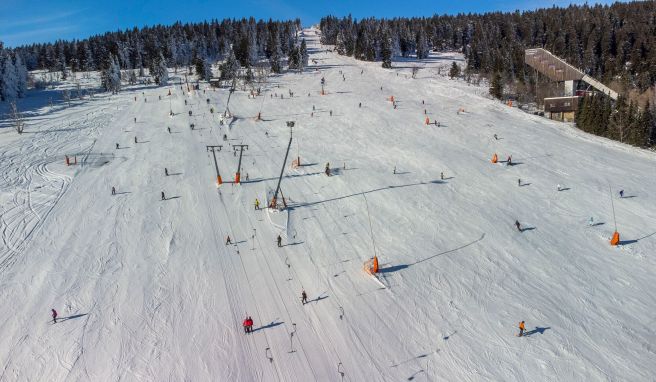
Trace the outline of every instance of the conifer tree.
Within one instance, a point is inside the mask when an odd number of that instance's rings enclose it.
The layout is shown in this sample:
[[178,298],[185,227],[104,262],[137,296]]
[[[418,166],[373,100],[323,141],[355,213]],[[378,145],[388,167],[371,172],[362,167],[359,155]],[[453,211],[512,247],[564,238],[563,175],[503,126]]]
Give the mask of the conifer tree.
[[449,77],[452,79],[460,76],[460,71],[461,73],[460,67],[455,63],[457,62],[453,61],[449,73]]

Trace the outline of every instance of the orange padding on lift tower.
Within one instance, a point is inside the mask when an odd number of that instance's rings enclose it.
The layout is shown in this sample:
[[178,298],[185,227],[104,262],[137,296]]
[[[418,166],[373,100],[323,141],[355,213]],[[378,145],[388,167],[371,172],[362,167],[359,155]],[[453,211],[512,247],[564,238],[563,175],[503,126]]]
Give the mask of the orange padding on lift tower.
[[615,246],[619,244],[620,238],[619,233],[616,231],[615,231],[610,242],[611,245]]

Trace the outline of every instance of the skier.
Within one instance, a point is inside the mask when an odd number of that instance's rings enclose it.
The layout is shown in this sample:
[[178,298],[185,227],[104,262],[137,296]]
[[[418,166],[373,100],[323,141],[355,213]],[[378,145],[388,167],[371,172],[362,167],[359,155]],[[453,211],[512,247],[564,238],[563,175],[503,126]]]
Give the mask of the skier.
[[495,134],[493,135],[495,140],[498,140],[498,138],[497,134]]
[[521,178],[518,178],[517,184],[518,182],[518,187],[521,187]]
[[393,170],[393,174],[396,174],[396,166],[394,166]]
[[227,136],[225,133],[223,136],[223,140],[226,141],[227,141]]
[[251,333],[252,333],[253,329],[253,320],[250,315],[247,319],[248,328],[248,332]]
[[361,101],[359,104],[359,108],[361,108]]
[[561,191],[562,189],[561,185],[559,184],[557,184],[557,191]]
[[164,191],[161,191],[161,200],[166,200]]
[[135,144],[139,142],[137,142],[137,138],[135,135],[134,140],[134,142]]
[[248,334],[249,332],[248,317],[246,317],[243,322],[244,333]]
[[268,136],[268,132],[269,131],[265,132],[265,135],[268,139],[269,134]]
[[169,169],[165,168],[165,176],[168,176],[169,175],[168,170]]
[[255,210],[259,210],[260,208],[260,203],[258,199],[256,197],[254,205],[255,206]]
[[187,100],[185,98],[184,103],[185,101],[185,105],[187,105]]
[[623,198],[624,192],[623,188],[622,190],[619,191],[620,198]]
[[136,117],[134,117],[134,123],[136,123]]
[[589,221],[588,222],[588,226],[592,226],[594,225],[594,221],[593,217],[590,217]]
[[116,194],[116,190],[114,186],[112,186],[111,191],[111,195],[115,195]]
[[119,145],[120,144],[116,143],[116,149],[119,149]]
[[325,168],[325,174],[328,176],[330,176],[330,169],[329,164],[327,161]]
[[441,180],[444,180],[444,173],[442,172],[441,171],[440,176]]
[[192,112],[190,109],[188,113],[190,117],[191,115],[192,117]]
[[508,156],[507,161],[507,165],[510,166],[512,165],[512,160],[511,156]]
[[522,337],[525,330],[525,321],[521,321],[519,324],[519,329],[520,331],[518,336],[521,337]]
[[303,290],[302,289],[301,300],[303,305],[305,305],[307,302],[307,295],[305,291]]
[[230,237],[228,234],[225,245],[232,244],[232,242]]
[[521,232],[522,232],[521,226],[519,222],[518,221],[518,220],[515,221],[515,225],[520,233]]
[[171,131],[170,127],[167,127],[168,132],[170,135]]
[[53,322],[53,324],[56,323],[56,318],[57,320],[58,314],[57,312],[54,308],[52,309],[51,310]]
[[280,235],[278,235],[277,238],[277,245],[278,247],[282,247],[282,239]]
[[330,111],[330,115],[332,118],[333,113],[331,109]]

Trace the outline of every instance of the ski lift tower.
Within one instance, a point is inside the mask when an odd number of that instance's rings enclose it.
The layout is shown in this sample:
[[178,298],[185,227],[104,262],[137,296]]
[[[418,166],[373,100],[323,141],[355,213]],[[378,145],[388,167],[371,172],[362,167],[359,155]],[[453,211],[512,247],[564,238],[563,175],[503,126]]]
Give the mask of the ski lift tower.
[[236,87],[236,78],[234,78],[230,89],[229,90],[229,95],[226,104],[226,108],[224,113],[224,117],[228,117],[230,115],[229,104],[231,96],[234,92]]
[[[278,193],[280,192],[280,188],[281,182],[284,172],[293,137],[292,130],[295,124],[295,121],[287,121],[286,123],[290,130],[290,139],[288,145],[283,163],[277,185],[276,189],[272,198],[269,204],[269,208],[273,208],[273,209],[277,208],[277,201]],[[283,196],[283,206],[287,207],[286,206]]]

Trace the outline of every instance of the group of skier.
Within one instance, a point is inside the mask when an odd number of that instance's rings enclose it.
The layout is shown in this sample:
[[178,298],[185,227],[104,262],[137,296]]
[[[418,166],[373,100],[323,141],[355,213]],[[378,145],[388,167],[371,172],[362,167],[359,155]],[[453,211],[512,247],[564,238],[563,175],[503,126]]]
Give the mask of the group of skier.
[[244,332],[247,334],[252,333],[253,329],[253,323],[254,325],[253,319],[249,316],[247,316],[243,322]]

